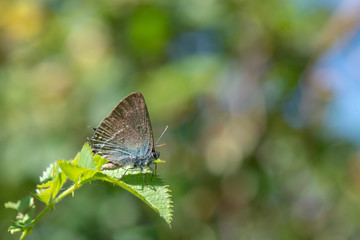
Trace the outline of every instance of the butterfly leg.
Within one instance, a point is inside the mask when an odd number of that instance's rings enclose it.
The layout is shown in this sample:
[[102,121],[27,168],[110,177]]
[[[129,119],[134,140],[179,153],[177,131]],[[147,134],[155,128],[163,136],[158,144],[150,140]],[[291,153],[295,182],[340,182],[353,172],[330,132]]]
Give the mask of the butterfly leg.
[[141,172],[142,172],[144,177],[143,178],[144,182],[144,186],[147,186],[146,181],[146,172],[141,166],[140,169],[141,167]]
[[155,170],[149,165],[147,165],[150,170],[152,171],[151,180],[152,181],[154,173],[155,173],[156,176],[157,164],[155,163],[154,162],[155,166]]
[[124,173],[123,173],[119,179],[119,180],[126,174],[128,170],[132,170],[136,168],[137,167],[130,167],[132,168],[127,168]]

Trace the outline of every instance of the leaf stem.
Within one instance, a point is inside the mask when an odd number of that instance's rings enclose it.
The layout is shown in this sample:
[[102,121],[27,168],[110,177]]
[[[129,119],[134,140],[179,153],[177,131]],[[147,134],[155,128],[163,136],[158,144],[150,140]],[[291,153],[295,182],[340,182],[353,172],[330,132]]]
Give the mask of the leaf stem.
[[80,186],[81,185],[75,184],[73,184],[73,185],[63,192],[56,197],[47,205],[45,209],[42,210],[34,220],[32,226],[24,230],[24,231],[20,237],[20,240],[23,240],[31,231],[32,227],[34,227],[39,220],[57,203],[63,198],[74,191],[74,190]]
[[27,228],[27,230],[26,228],[20,237],[20,240],[26,239],[25,238],[28,234],[30,232],[30,228]]
[[63,198],[74,191],[76,191],[74,190],[78,188],[83,184],[78,184],[76,183],[74,184],[66,190],[60,194],[56,197],[54,199],[53,204],[55,205],[57,203]]

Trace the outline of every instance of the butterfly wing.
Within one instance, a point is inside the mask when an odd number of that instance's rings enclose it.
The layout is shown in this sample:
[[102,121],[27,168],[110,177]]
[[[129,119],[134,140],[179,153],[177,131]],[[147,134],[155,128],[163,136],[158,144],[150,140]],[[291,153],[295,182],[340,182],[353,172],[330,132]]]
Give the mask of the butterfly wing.
[[101,155],[111,162],[119,166],[123,166],[131,163],[135,158],[143,156],[148,156],[152,151],[154,147],[153,133],[148,112],[144,98],[142,94],[138,92],[131,94],[123,99],[113,110],[108,117],[105,118],[96,129],[94,135],[90,140],[90,144],[94,153]]

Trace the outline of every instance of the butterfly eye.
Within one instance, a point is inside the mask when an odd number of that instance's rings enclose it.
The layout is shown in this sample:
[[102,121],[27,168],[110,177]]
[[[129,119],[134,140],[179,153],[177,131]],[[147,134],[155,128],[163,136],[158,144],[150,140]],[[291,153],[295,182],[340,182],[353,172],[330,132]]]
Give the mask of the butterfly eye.
[[152,153],[152,154],[155,159],[158,159],[160,157],[160,153],[159,153],[155,151]]

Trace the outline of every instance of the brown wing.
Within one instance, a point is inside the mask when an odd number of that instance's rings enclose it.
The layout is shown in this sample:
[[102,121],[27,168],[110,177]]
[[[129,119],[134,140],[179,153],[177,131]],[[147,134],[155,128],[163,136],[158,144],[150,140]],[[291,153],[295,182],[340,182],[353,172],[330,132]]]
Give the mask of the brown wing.
[[135,92],[124,98],[113,110],[108,117],[103,120],[97,128],[94,135],[90,140],[90,144],[94,152],[103,156],[110,161],[122,165],[126,165],[129,160],[137,157],[149,155],[154,147],[154,143],[152,130],[149,115],[143,95],[139,92]]

